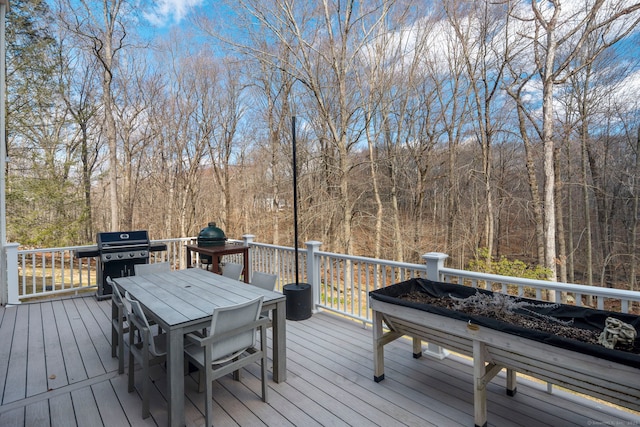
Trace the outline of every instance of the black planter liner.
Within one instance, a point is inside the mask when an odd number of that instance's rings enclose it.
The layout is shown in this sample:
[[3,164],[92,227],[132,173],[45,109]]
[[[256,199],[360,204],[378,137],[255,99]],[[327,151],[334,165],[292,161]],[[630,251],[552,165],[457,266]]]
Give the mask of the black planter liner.
[[[431,297],[444,298],[451,296],[459,298],[465,298],[474,295],[478,292],[489,294],[494,292],[461,285],[430,281],[425,279],[411,279],[407,281],[369,292],[371,297],[380,301],[409,307],[428,312],[464,321],[470,321],[475,324],[510,334],[604,359],[634,367],[640,366],[640,354],[635,354],[640,351],[640,337],[635,340],[632,352],[606,348],[600,345],[590,344],[540,331],[525,328],[487,317],[470,315],[464,313],[427,304],[421,304],[405,300],[398,297],[413,292],[422,292]],[[635,328],[636,332],[640,331],[640,317],[629,314],[599,310],[589,308],[563,304],[558,304],[556,308],[542,307],[528,307],[529,310],[564,321],[573,319],[572,327],[600,331],[604,329],[606,317],[613,317],[631,325]],[[549,303],[526,298],[517,299],[539,305]]]

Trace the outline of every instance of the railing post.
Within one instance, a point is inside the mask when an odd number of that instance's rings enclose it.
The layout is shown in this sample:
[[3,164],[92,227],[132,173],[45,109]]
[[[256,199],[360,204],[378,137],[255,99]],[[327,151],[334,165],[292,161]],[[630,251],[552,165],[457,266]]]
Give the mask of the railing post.
[[423,255],[422,257],[425,261],[426,266],[427,278],[429,280],[438,282],[443,280],[439,271],[444,267],[444,263],[448,256],[447,254],[435,252],[430,252]]
[[316,306],[320,300],[320,266],[318,262],[316,262],[316,253],[318,252],[322,242],[316,241],[309,241],[305,243],[307,247],[307,282],[311,285],[312,289],[313,306],[311,311],[317,312]]
[[[435,252],[430,252],[423,255],[422,257],[425,261],[427,273],[427,279],[433,281],[438,282],[442,279],[440,271],[444,266],[444,262],[448,258],[447,254]],[[441,360],[447,357],[449,353],[447,350],[437,345],[431,343],[427,343],[427,347],[423,354]]]
[[7,273],[6,277],[7,281],[7,290],[8,296],[7,303],[13,305],[20,304],[19,295],[19,286],[18,263],[18,251],[19,243],[8,243],[5,245],[6,255],[6,263],[7,261],[6,269]]

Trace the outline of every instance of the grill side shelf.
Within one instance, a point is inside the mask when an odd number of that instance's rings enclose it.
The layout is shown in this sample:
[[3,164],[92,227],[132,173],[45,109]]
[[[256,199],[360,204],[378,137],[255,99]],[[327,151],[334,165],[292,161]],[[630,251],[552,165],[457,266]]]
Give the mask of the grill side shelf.
[[[78,249],[74,251],[74,256],[77,258],[87,258],[96,257],[100,256],[100,252],[96,244],[92,246],[88,246]],[[167,245],[163,243],[151,243],[149,247],[150,252],[167,251]]]
[[83,258],[96,257],[100,255],[97,245],[92,245],[94,246],[89,246],[81,248],[78,249],[74,251],[74,256],[77,258]]

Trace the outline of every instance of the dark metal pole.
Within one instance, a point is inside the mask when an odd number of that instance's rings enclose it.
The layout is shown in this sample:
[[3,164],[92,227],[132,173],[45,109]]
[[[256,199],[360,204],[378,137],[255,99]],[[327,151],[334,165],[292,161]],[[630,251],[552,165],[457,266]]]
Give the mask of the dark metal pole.
[[294,233],[295,273],[295,283],[287,284],[283,286],[283,293],[286,298],[286,320],[303,320],[312,316],[313,296],[311,285],[308,283],[299,283],[299,255],[298,232],[298,199],[296,145],[296,117],[292,115],[292,137],[293,147],[292,151],[293,171],[293,191]]
[[293,205],[294,221],[294,242],[295,264],[295,284],[299,285],[299,275],[298,232],[298,210],[297,179],[297,170],[296,147],[296,117],[292,115],[292,144],[293,146],[292,151],[293,173],[293,199],[294,207]]

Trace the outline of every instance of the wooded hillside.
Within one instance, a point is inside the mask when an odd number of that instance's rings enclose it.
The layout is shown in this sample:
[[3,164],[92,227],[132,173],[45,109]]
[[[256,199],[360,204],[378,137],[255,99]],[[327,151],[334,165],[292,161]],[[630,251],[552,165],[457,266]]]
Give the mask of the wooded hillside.
[[637,289],[640,156],[638,29],[640,3],[631,1],[419,1],[401,0],[286,2],[247,0],[210,3],[215,13],[194,9],[189,25],[154,36],[143,29],[144,8],[129,0],[13,0],[7,18],[8,111],[7,220],[9,239],[26,246],[59,246],[93,243],[96,231],[148,229],[153,239],[195,235],[212,220],[233,239],[250,232],[258,241],[293,246],[292,195],[292,116],[297,117],[297,141],[300,239],[322,241],[324,250],[416,262],[428,251],[446,252],[453,267],[462,267],[481,253],[520,259],[547,268],[557,280]]

